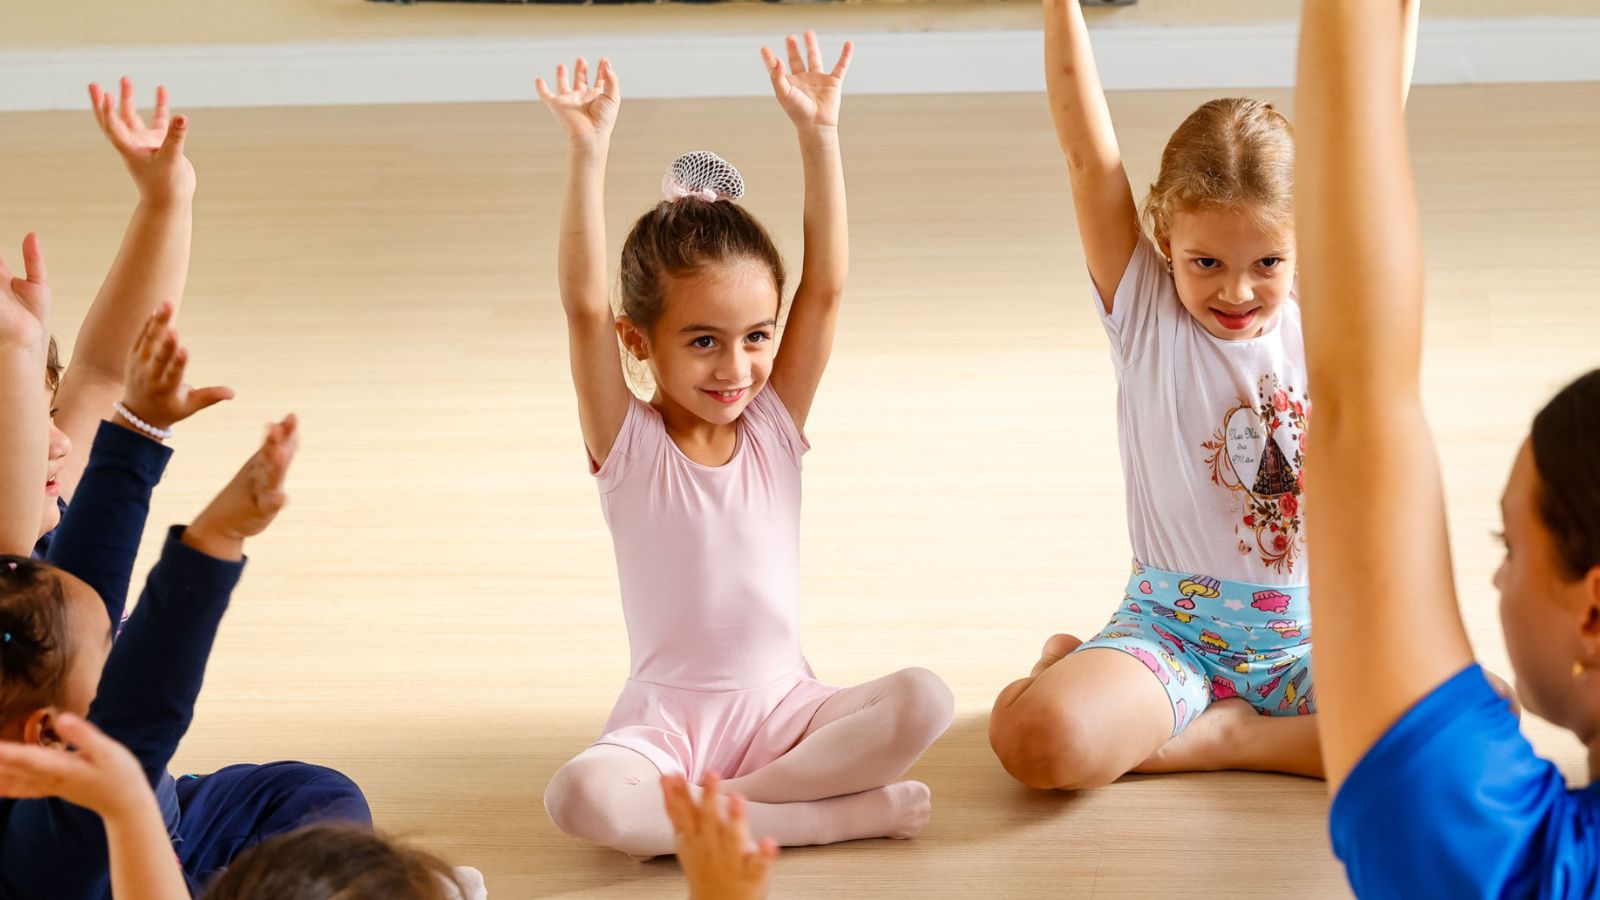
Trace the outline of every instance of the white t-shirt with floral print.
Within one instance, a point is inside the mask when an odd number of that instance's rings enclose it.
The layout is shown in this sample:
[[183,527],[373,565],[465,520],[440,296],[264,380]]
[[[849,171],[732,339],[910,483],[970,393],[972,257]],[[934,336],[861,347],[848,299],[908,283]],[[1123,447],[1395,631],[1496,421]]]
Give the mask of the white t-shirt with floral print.
[[1126,484],[1127,517],[1134,556],[1141,562],[1164,570],[1201,573],[1228,580],[1267,585],[1307,584],[1303,495],[1307,421],[1310,411],[1299,305],[1292,293],[1272,331],[1247,341],[1225,341],[1210,334],[1182,305],[1163,257],[1147,238],[1141,237],[1115,294],[1112,313],[1107,316],[1097,290],[1093,299],[1110,339],[1118,380],[1119,440]]

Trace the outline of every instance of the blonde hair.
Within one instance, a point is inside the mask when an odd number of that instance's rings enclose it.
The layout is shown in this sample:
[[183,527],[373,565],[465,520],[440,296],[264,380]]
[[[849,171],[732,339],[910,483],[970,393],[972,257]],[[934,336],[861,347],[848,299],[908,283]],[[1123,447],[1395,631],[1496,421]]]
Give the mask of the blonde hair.
[[1266,101],[1230,98],[1208,101],[1192,113],[1174,132],[1163,151],[1159,174],[1143,203],[1143,216],[1157,245],[1166,247],[1175,213],[1220,208],[1249,213],[1264,228],[1293,230],[1293,136],[1288,120]]

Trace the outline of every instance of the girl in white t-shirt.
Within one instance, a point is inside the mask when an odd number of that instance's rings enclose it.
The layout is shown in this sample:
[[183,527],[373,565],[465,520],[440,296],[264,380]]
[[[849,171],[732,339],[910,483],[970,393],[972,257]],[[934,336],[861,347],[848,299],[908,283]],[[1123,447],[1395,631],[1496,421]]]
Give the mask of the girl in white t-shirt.
[[1315,728],[1303,504],[1306,428],[1311,408],[1295,283],[1292,135],[1288,121],[1267,102],[1239,99],[1213,100],[1193,112],[1170,138],[1143,209],[1145,233],[1122,162],[1077,0],[1045,0],[1047,76],[1052,113],[1070,169],[1073,197],[1097,310],[1110,339],[1118,380],[1119,439],[1127,488],[1127,515],[1135,563],[1122,603],[1102,633],[1085,643],[1070,635],[1052,636],[1031,675],[1001,692],[991,722],[991,743],[1009,773],[1038,788],[1085,788],[1107,784],[1129,771],[1252,769],[1322,775]]

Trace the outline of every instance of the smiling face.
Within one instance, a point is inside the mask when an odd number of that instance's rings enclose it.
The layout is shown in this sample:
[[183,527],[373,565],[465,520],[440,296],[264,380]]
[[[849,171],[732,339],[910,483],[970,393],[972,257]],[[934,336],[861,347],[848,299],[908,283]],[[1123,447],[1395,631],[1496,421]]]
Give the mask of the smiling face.
[[1181,303],[1210,334],[1224,340],[1248,340],[1273,329],[1295,282],[1294,240],[1292,232],[1265,226],[1252,216],[1220,208],[1174,212],[1170,232],[1161,249],[1171,262],[1174,281]]
[[51,404],[47,458],[47,478],[44,488],[44,501],[38,535],[42,537],[59,525],[60,513],[57,501],[61,494],[58,477],[71,451],[71,440],[54,422],[55,411],[53,407],[55,391],[52,385],[46,383],[47,403]]
[[681,411],[714,426],[734,423],[757,393],[765,387],[772,365],[779,300],[778,289],[769,266],[758,260],[740,258],[705,266],[694,274],[666,280],[661,314],[648,333],[629,320],[618,320],[619,332],[630,353],[648,363],[656,384],[658,402],[670,411]]

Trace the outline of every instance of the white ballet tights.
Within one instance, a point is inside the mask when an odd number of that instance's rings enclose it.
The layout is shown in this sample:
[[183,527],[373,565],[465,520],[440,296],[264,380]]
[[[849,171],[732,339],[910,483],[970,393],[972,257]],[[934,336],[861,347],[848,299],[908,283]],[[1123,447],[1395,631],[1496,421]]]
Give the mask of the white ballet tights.
[[[724,792],[745,795],[752,835],[772,838],[783,846],[804,846],[867,838],[912,838],[931,817],[931,794],[924,783],[896,781],[949,726],[953,712],[953,695],[937,676],[923,669],[907,669],[868,683],[841,690],[822,704],[798,745],[764,768],[724,783]],[[673,832],[665,811],[659,783],[662,773],[644,756],[620,746],[596,745],[579,754],[557,772],[545,794],[545,808],[560,830],[642,858],[673,853]]]

